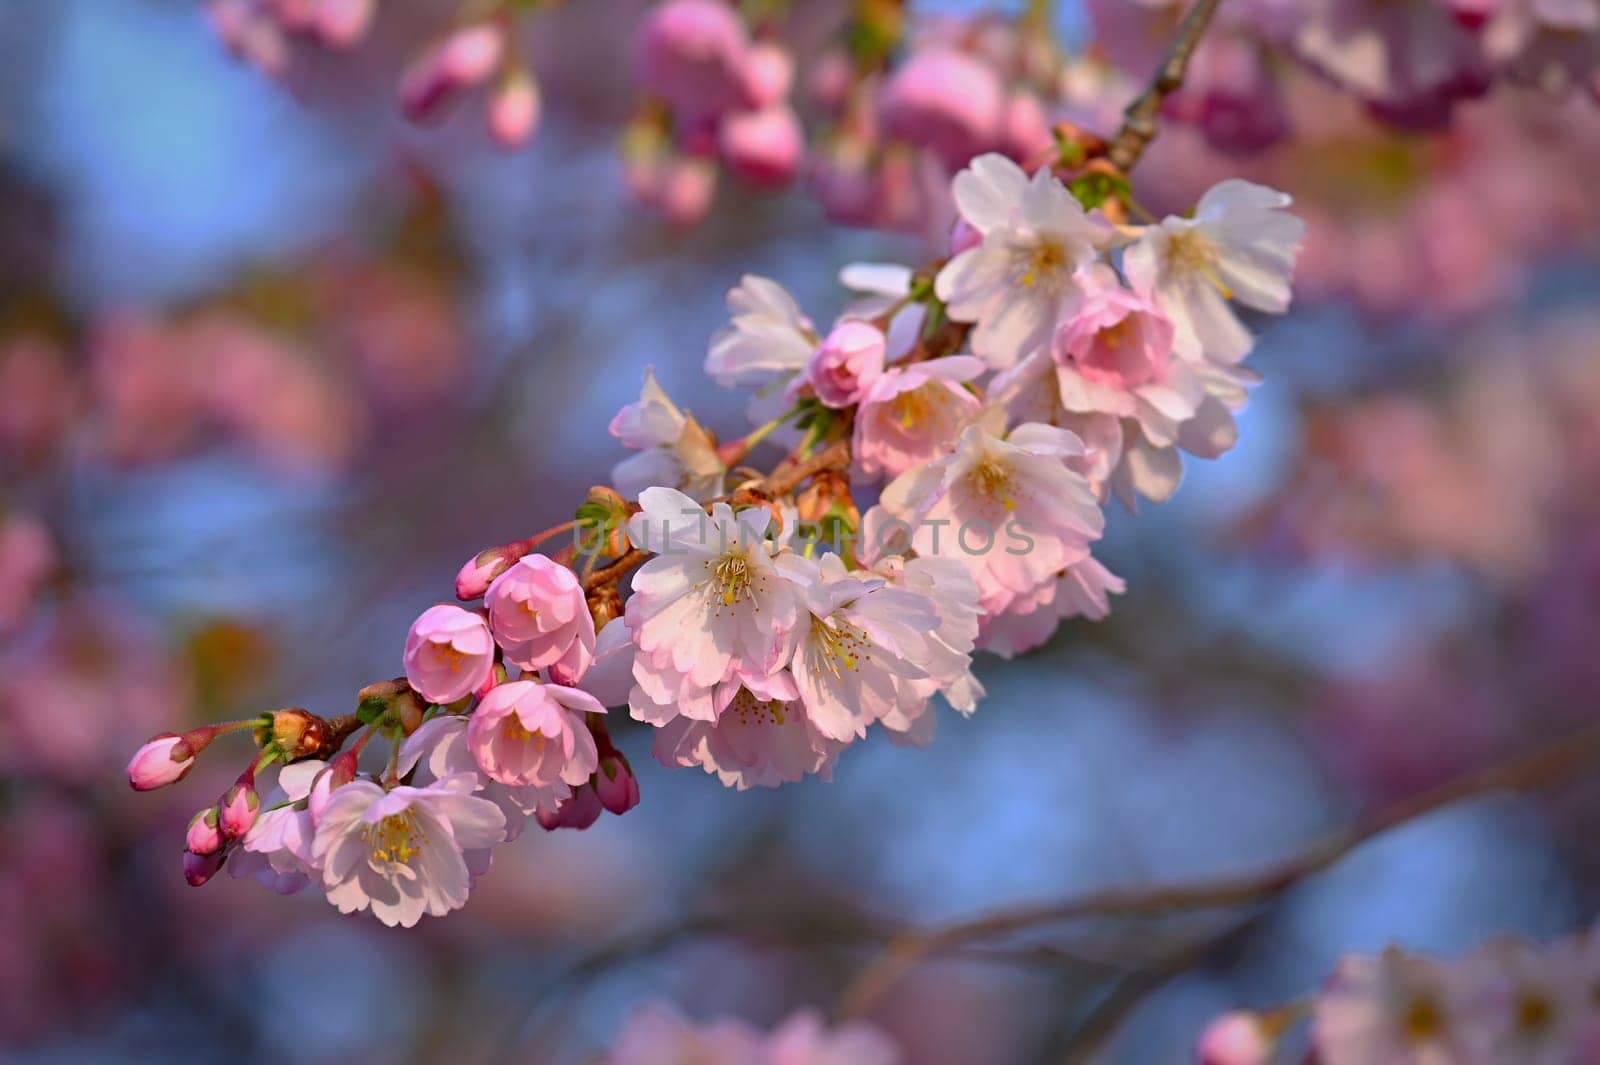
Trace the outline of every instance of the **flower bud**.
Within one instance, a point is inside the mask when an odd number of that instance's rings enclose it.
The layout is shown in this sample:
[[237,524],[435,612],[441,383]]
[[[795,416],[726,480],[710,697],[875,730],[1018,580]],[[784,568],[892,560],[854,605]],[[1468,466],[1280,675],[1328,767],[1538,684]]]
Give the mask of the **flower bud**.
[[219,828],[224,837],[229,839],[241,837],[248,832],[255,822],[260,810],[260,798],[254,783],[253,768],[245,773],[236,784],[225,793],[219,804]]
[[399,89],[402,109],[408,118],[418,121],[435,116],[462,91],[485,82],[499,64],[504,51],[504,33],[500,26],[489,23],[477,23],[456,30],[438,41],[415,61],[402,76]]
[[274,712],[268,725],[263,731],[264,735],[258,734],[258,741],[264,746],[269,744],[282,754],[284,761],[289,762],[309,757],[317,753],[327,740],[327,725],[323,719],[302,708],[286,708]]
[[607,811],[617,815],[625,814],[640,802],[640,790],[638,781],[626,757],[619,752],[613,751],[601,757],[597,771],[592,778],[593,788],[600,803]]
[[538,85],[527,66],[517,64],[511,68],[496,87],[488,103],[487,119],[490,135],[501,148],[514,149],[523,145],[531,138],[538,124],[542,109],[542,101]]
[[358,771],[358,756],[354,750],[348,750],[335,757],[332,762],[315,777],[308,799],[308,808],[313,824],[318,822],[331,794],[339,788],[355,779]]
[[216,852],[223,846],[224,839],[219,827],[219,812],[217,807],[210,807],[197,812],[189,823],[185,843],[187,851],[197,855],[208,855]]
[[591,784],[587,783],[573,790],[571,797],[564,801],[552,812],[548,813],[541,809],[536,815],[537,822],[547,831],[563,828],[583,830],[593,825],[601,815],[604,809],[596,790]]
[[821,402],[826,406],[838,409],[854,405],[883,374],[888,343],[882,331],[870,323],[856,319],[846,319],[837,325],[813,354],[806,369],[807,377]]
[[744,77],[749,44],[745,27],[734,9],[720,0],[669,0],[653,9],[640,25],[634,43],[634,67],[637,80],[650,92],[667,101],[684,118],[693,119],[716,115],[743,102],[745,92]]
[[172,784],[187,774],[192,767],[199,748],[192,744],[187,737],[166,733],[151,739],[138,750],[129,763],[127,769],[130,784],[135,790],[144,791],[152,790]]
[[520,540],[503,545],[484,549],[462,566],[456,578],[456,596],[463,601],[472,601],[483,597],[494,580],[532,550],[532,541]]
[[185,851],[183,857],[183,873],[188,884],[193,887],[200,887],[209,881],[220,869],[225,858],[225,852],[220,849],[212,853],[203,855]]
[[377,682],[362,689],[358,694],[358,711],[363,721],[372,722],[383,720],[399,728],[403,735],[409,735],[421,724],[428,705],[426,700],[414,690],[405,678],[397,678],[387,681]]
[[1219,1017],[1209,1024],[1201,1038],[1198,1050],[1199,1065],[1265,1065],[1270,1059],[1274,1048],[1273,1043],[1257,1015],[1249,1011],[1233,1011]]
[[780,187],[792,181],[798,172],[804,149],[804,137],[798,118],[792,109],[780,104],[762,110],[729,114],[720,123],[718,138],[719,152],[731,171],[741,179],[755,186],[769,188]]
[[998,146],[1006,102],[1000,79],[993,69],[981,61],[955,49],[935,45],[916,51],[886,82],[879,100],[879,114],[886,136],[925,148],[954,171],[965,165],[973,156]]

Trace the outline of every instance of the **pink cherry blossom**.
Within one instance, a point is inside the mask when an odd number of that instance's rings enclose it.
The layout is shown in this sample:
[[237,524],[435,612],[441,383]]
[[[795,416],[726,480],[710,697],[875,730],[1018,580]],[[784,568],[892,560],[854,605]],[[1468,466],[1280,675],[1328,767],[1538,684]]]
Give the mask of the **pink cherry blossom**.
[[358,779],[336,789],[323,810],[311,847],[329,901],[343,913],[370,910],[384,925],[412,927],[425,915],[441,916],[466,904],[471,877],[462,851],[489,847],[503,838],[506,820],[497,805],[444,782],[426,787],[399,786],[387,791],[372,781]]
[[795,554],[779,560],[798,588],[809,618],[798,627],[791,671],[807,717],[824,737],[844,743],[865,735],[867,725],[899,711],[907,717],[918,716],[929,695],[915,683],[929,678],[920,664],[929,658],[929,634],[940,626],[933,600],[908,588],[892,587],[877,575],[848,573],[837,555],[828,554],[816,563]]
[[957,355],[888,369],[868,388],[855,417],[853,454],[864,474],[895,476],[933,461],[948,449],[964,423],[977,414],[981,402],[962,384],[981,375],[984,366],[974,357]]
[[469,734],[471,718],[467,716],[443,714],[424,722],[402,745],[397,766],[402,774],[415,772],[419,783],[432,783],[449,780],[458,787],[465,781],[474,793],[498,805],[506,819],[506,841],[514,840],[520,835],[527,819],[541,812],[552,813],[572,794],[569,785],[559,781],[546,785],[507,785],[486,776],[472,751]]
[[611,482],[623,496],[634,497],[651,486],[675,487],[697,499],[708,499],[723,493],[727,470],[717,451],[715,440],[692,416],[679,409],[656,380],[653,369],[647,367],[639,401],[621,407],[610,423],[609,432],[627,447],[641,452],[612,467]]
[[1102,386],[1120,392],[1130,392],[1148,384],[1164,384],[1173,358],[1174,327],[1151,301],[1112,279],[1088,287],[1083,302],[1056,330],[1052,350],[1058,364],[1075,372],[1088,384]]
[[1009,658],[1041,646],[1055,633],[1061,621],[1076,616],[1100,621],[1110,613],[1109,595],[1125,592],[1126,583],[1091,556],[1067,567],[1059,579],[1046,584],[1035,596],[1016,602],[1009,611],[984,616],[977,645],[984,650]]
[[806,378],[824,404],[834,408],[844,408],[858,403],[883,374],[887,340],[881,330],[865,321],[847,319],[836,325],[813,355],[807,367]]
[[972,352],[998,370],[1012,365],[1022,357],[1048,347],[1062,317],[1074,307],[1080,296],[1078,273],[1114,235],[1113,227],[1098,211],[1091,213],[1045,168],[1030,177],[1014,161],[993,153],[978,157],[955,177],[951,187],[962,218],[982,235],[982,243],[955,256],[936,276],[936,290],[953,320],[977,323],[971,339]]
[[406,643],[404,656],[407,679],[413,689],[431,702],[445,704],[454,702],[477,690],[488,679],[494,658],[494,641],[488,622],[480,615],[451,604],[438,604],[423,612],[412,625]]
[[1100,536],[1105,521],[1086,479],[1067,464],[1083,454],[1082,442],[1070,432],[1032,422],[1001,436],[992,425],[976,423],[965,428],[954,452],[929,466],[907,472],[884,489],[882,502],[889,514],[913,526],[912,543],[919,554],[960,559],[977,582],[984,612],[999,613],[1038,595],[1062,570],[1088,556],[1089,543]]
[[712,722],[679,715],[656,730],[653,753],[659,763],[673,768],[697,766],[716,777],[726,786],[743,790],[755,787],[776,787],[814,775],[830,780],[834,761],[846,744],[830,739],[817,730],[802,705],[792,676],[786,670],[740,685]]
[[792,586],[773,566],[774,543],[765,538],[771,515],[761,510],[736,513],[725,503],[713,504],[708,514],[696,501],[676,490],[657,487],[640,494],[641,513],[629,521],[629,540],[658,554],[634,572],[632,597],[627,601],[625,619],[639,653],[633,666],[637,686],[630,702],[634,716],[646,721],[661,706],[705,720],[715,717],[709,698],[712,687],[745,675],[764,676],[779,667],[796,619],[797,606]]
[[467,743],[485,775],[502,784],[548,786],[561,782],[575,787],[586,783],[598,766],[598,753],[594,738],[585,724],[584,713],[605,713],[605,709],[594,697],[579,689],[524,680],[499,685],[485,695],[471,717]]
[[525,555],[492,583],[485,598],[491,631],[504,652],[506,660],[528,671],[557,666],[568,675],[581,675],[594,660],[595,630],[582,585],[573,571],[542,554]]

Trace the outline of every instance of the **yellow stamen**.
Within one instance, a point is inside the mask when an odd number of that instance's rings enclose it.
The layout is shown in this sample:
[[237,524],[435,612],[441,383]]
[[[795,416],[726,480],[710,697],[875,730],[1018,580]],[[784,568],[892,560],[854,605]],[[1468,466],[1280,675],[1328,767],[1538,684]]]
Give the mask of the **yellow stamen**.
[[1028,260],[1028,268],[1021,277],[1021,284],[1027,287],[1031,287],[1040,282],[1052,279],[1061,272],[1067,261],[1066,251],[1060,243],[1052,240],[1044,240],[1034,247]]
[[366,826],[361,833],[362,840],[369,844],[371,857],[375,862],[408,864],[420,851],[427,839],[419,824],[414,812],[408,808],[405,812],[388,816],[375,824]]
[[992,500],[1000,502],[1007,511],[1015,510],[1017,503],[1012,493],[1013,481],[1010,473],[1003,464],[993,459],[985,458],[972,469],[969,476],[974,491],[979,495]]

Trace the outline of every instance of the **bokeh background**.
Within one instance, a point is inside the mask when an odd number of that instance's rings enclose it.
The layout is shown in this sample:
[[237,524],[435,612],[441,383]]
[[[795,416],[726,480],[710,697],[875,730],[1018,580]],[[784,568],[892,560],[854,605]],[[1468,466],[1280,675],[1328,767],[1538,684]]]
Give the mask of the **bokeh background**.
[[[652,365],[670,392],[713,429],[739,429],[742,401],[714,390],[698,369],[728,288],[746,271],[778,278],[818,317],[837,309],[836,270],[852,260],[923,257],[920,238],[832,226],[811,197],[724,190],[705,225],[675,230],[626,203],[614,138],[632,103],[624,52],[637,2],[580,0],[544,17],[530,47],[548,112],[529,150],[498,152],[468,115],[419,130],[394,114],[393,69],[427,29],[430,4],[387,6],[374,41],[350,56],[304,55],[283,85],[235,61],[188,1],[10,0],[0,34],[0,1060],[14,1061],[580,1062],[646,999],[769,1023],[801,1004],[828,1005],[871,948],[848,931],[863,914],[933,921],[1009,904],[1258,868],[1395,799],[1594,719],[1600,708],[1600,203],[1600,110],[1498,93],[1463,107],[1451,132],[1405,135],[1378,126],[1309,77],[1292,81],[1293,139],[1247,160],[1217,156],[1186,128],[1163,135],[1139,175],[1150,204],[1181,206],[1216,178],[1241,172],[1292,192],[1313,226],[1294,313],[1261,326],[1257,389],[1237,449],[1215,463],[1193,462],[1174,502],[1112,517],[1103,555],[1131,586],[1106,623],[1071,622],[1045,651],[978,667],[991,695],[971,721],[948,716],[927,753],[872,742],[847,753],[834,781],[735,795],[704,775],[655,766],[641,730],[614,730],[640,773],[644,805],[583,832],[532,833],[502,852],[464,911],[407,932],[337,915],[316,892],[284,900],[227,876],[190,890],[177,862],[183,823],[229,772],[204,763],[183,789],[134,797],[120,770],[133,746],[156,731],[290,704],[343,713],[362,684],[397,673],[405,627],[472,552],[560,521],[622,454],[604,427]],[[1590,922],[1600,884],[1600,790],[1581,781],[1541,797],[1463,803],[1382,837],[1294,891],[1133,1006],[1103,1061],[1179,1063],[1206,1019],[1234,1005],[1278,1003],[1316,988],[1340,953],[1397,943],[1450,956],[1499,931],[1553,938]],[[920,967],[875,1013],[915,1064],[1054,1060],[1109,997],[1211,925],[1172,921],[1098,924],[1024,938],[1027,947]],[[679,935],[581,973],[568,968],[597,948],[697,913],[753,909],[771,916],[747,936]],[[1068,44],[1085,40],[1085,13],[1064,3],[1057,30]]]

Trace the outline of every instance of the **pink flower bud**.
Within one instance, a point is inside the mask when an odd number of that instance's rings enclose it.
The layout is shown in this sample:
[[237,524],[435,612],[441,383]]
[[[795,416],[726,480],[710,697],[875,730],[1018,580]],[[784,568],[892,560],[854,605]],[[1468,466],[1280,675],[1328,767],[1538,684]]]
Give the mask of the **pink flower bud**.
[[224,842],[224,838],[219,828],[219,812],[215,806],[196,812],[189,824],[186,836],[186,849],[196,855],[210,855],[221,849]]
[[750,109],[760,110],[776,105],[788,97],[793,82],[794,64],[789,52],[779,45],[765,42],[753,46],[747,54],[741,71],[745,102]]
[[193,887],[199,887],[205,884],[221,869],[226,853],[220,849],[210,854],[203,855],[185,851],[183,857],[183,873],[188,884]]
[[822,404],[836,409],[850,406],[858,402],[883,373],[887,346],[885,335],[877,327],[861,320],[847,319],[834,328],[813,355],[807,367],[807,377]]
[[790,107],[779,105],[759,111],[730,114],[724,118],[719,128],[719,151],[730,170],[743,180],[760,187],[780,187],[792,181],[797,174],[804,149],[804,136],[797,116]]
[[640,800],[640,790],[638,781],[627,760],[620,752],[613,751],[602,757],[598,768],[592,779],[594,790],[601,805],[609,812],[620,815],[637,806]]
[[745,102],[744,74],[749,42],[744,26],[734,9],[720,0],[671,0],[656,7],[639,27],[634,47],[635,75],[644,88],[667,101],[682,118],[693,121],[716,116]]
[[512,70],[496,88],[488,103],[487,119],[491,136],[497,144],[506,149],[515,149],[526,143],[533,135],[541,116],[541,97],[537,83],[528,68],[519,65]]
[[999,77],[989,66],[961,52],[941,45],[918,50],[888,81],[879,100],[879,113],[886,136],[926,148],[952,170],[962,168],[972,157],[998,145],[1005,101]]
[[582,830],[592,826],[600,817],[604,809],[596,790],[591,784],[587,783],[573,790],[571,796],[565,800],[552,812],[547,813],[542,809],[535,814],[540,826],[548,831],[563,828]]
[[152,790],[172,784],[186,775],[193,766],[197,749],[184,737],[169,733],[152,738],[136,752],[127,767],[130,784],[135,790],[144,791]]
[[1198,1050],[1199,1065],[1267,1065],[1273,1050],[1272,1042],[1263,1030],[1258,1017],[1249,1011],[1235,1011],[1223,1015],[1212,1022],[1203,1033]]
[[247,770],[246,774],[224,795],[219,805],[218,826],[224,837],[231,839],[244,836],[254,824],[260,810],[260,798],[255,788],[253,770]]
[[483,597],[494,580],[532,550],[532,542],[525,540],[521,540],[483,550],[462,566],[456,578],[456,594],[462,601],[472,601]]
[[313,824],[319,822],[330,796],[339,788],[355,779],[358,771],[358,756],[353,749],[340,754],[314,778],[308,798],[308,808]]
[[434,116],[463,91],[487,81],[501,61],[505,43],[503,30],[498,24],[478,23],[457,30],[438,41],[415,61],[402,76],[399,89],[402,109],[409,119],[418,121]]

